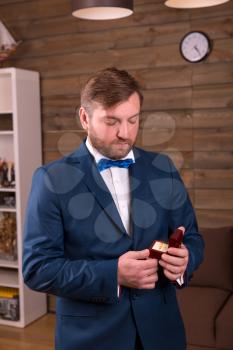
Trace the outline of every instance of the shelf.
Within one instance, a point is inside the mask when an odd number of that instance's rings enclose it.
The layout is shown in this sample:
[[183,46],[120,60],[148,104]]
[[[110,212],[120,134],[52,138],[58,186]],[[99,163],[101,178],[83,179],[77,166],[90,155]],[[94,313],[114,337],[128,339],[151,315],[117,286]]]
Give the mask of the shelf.
[[4,320],[0,318],[0,325],[8,326],[21,327],[23,326],[21,324],[20,321],[16,321]]
[[14,132],[10,130],[0,130],[0,136],[2,136],[6,135],[7,136],[12,135],[13,137]]
[[0,212],[16,212],[16,208],[2,207],[0,205]]
[[0,287],[4,287],[17,288],[19,287],[18,276],[18,271],[16,270],[9,269],[5,267],[4,268],[0,268]]
[[[40,87],[39,84],[39,73],[15,68],[2,68],[0,71],[0,155],[1,161],[7,163],[7,166],[4,165],[1,175],[0,200],[0,217],[2,241],[10,244],[13,237],[14,243],[12,246],[12,256],[1,248],[0,261],[0,285],[3,288],[17,288],[20,301],[19,306],[20,321],[15,321],[0,318],[0,325],[16,327],[23,327],[40,317],[47,312],[46,294],[33,291],[26,286],[23,281],[21,269],[22,263],[22,248],[25,212],[30,191],[32,177],[35,170],[42,162],[41,152],[42,148],[41,141]],[[17,260],[6,260],[13,258]],[[4,317],[8,317],[7,313]]]
[[8,187],[10,188],[4,187],[6,188],[1,187],[3,188],[0,187],[0,192],[14,192],[17,190],[14,188],[12,188]]
[[18,261],[13,261],[0,259],[0,268],[3,268],[1,267],[5,268],[18,269]]
[[0,110],[0,115],[3,114],[13,114],[13,111],[11,110]]

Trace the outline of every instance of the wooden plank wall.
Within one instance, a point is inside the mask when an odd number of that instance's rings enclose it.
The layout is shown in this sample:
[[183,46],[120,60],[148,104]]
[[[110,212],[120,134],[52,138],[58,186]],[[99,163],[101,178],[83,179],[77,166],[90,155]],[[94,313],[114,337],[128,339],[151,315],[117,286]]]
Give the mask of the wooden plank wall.
[[[196,209],[200,226],[205,227],[219,227],[233,224],[233,63],[233,0],[223,5],[204,9],[188,10],[178,10],[165,7],[162,0],[135,0],[135,14],[125,19],[110,21],[91,21],[79,20],[71,17],[70,0],[0,0],[0,17],[19,40],[23,41],[14,57],[5,65],[40,71],[41,77],[43,139],[43,155],[45,163],[53,160],[70,151],[80,144],[84,134],[74,117],[75,107],[79,105],[79,88],[89,75],[99,69],[112,65],[128,70],[137,77],[143,86],[145,98],[138,144],[148,149],[166,152],[172,157],[180,170]],[[179,50],[180,39],[191,30],[206,31],[213,43],[213,51],[206,61],[196,64],[191,64],[182,59]]]

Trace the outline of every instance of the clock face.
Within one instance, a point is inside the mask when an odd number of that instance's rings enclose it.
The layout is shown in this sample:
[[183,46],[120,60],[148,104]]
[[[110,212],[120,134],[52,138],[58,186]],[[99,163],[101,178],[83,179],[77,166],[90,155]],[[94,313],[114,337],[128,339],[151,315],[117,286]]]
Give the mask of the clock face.
[[187,61],[192,62],[199,62],[205,58],[206,58],[210,51],[210,41],[207,35],[201,32],[195,31],[194,31],[185,35],[181,42],[180,46],[180,50],[182,55]]

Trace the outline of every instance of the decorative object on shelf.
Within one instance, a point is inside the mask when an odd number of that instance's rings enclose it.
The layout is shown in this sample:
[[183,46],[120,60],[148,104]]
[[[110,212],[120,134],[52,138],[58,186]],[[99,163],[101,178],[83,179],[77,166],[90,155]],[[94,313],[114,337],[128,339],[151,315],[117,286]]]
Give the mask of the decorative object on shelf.
[[165,0],[165,5],[169,7],[181,9],[185,9],[200,8],[214,6],[222,4],[227,2],[230,0],[167,0],[166,2]]
[[20,42],[16,42],[8,30],[5,26],[1,20],[0,23],[0,64],[8,58],[16,49]]
[[117,19],[127,17],[133,13],[133,0],[72,0],[72,15],[79,18],[83,19],[96,20],[102,20]]
[[188,61],[188,62],[195,63],[199,62],[203,60],[210,54],[212,47],[211,41],[208,36],[204,32],[196,31],[192,31],[188,33],[181,39],[180,47],[180,51],[184,59]]
[[0,158],[0,188],[3,187],[5,188],[12,187],[10,188],[15,187],[15,176],[14,163],[10,161],[6,161],[6,160]]
[[11,261],[17,259],[17,252],[16,233],[16,217],[15,213],[7,212],[0,212],[0,259],[11,260]]
[[0,287],[0,318],[7,320],[16,321],[20,320],[19,319],[19,293],[18,289],[14,288],[2,287]]
[[0,210],[3,209],[16,209],[16,205],[15,192],[1,192],[1,189],[0,191]]

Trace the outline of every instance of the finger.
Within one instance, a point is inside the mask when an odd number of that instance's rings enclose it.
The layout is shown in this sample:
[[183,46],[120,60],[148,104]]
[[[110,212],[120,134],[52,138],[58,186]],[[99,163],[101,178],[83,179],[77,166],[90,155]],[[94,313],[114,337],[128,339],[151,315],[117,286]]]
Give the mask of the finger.
[[155,273],[149,276],[147,276],[141,279],[141,282],[145,284],[148,283],[150,283],[157,282],[158,278],[157,274]]
[[148,259],[144,260],[137,260],[136,263],[138,267],[144,270],[151,269],[156,269],[158,265],[158,260],[156,259]]
[[144,282],[148,281],[146,280],[152,281],[153,279],[157,280],[158,278],[158,276],[157,271],[152,271],[154,272],[151,272],[147,274],[145,274],[145,272],[142,274],[141,274],[139,279]]
[[184,264],[186,260],[184,257],[171,256],[167,254],[163,254],[163,255],[160,261],[159,262],[160,266],[163,262],[166,264],[174,265],[176,266],[180,266]]
[[174,281],[176,281],[179,277],[180,279],[181,274],[176,274],[172,273],[169,271],[165,269],[164,272],[164,274],[169,280]]
[[143,271],[143,272],[145,276],[149,276],[154,274],[157,273],[158,269],[158,266],[154,267],[156,268],[147,269]]
[[146,284],[142,286],[141,286],[137,289],[154,289],[156,286],[156,282],[148,284]]
[[166,270],[173,274],[179,274],[183,273],[185,267],[184,265],[180,266],[167,264],[165,262],[162,266],[162,262],[161,265],[164,269],[164,271]]
[[143,249],[145,250],[137,251],[130,251],[126,253],[129,258],[140,260],[143,259],[147,259],[149,256],[149,249]]
[[188,256],[188,252],[187,248],[184,245],[179,248],[169,247],[167,253],[170,255],[180,257],[184,257]]
[[155,288],[156,283],[158,280],[157,274],[156,276],[150,277],[149,277],[146,279],[141,281],[139,288],[146,289],[151,289]]

